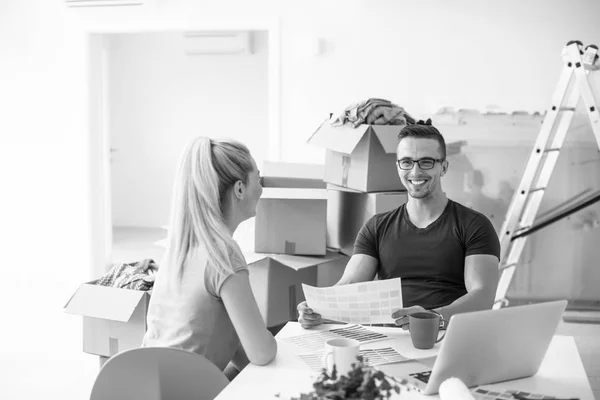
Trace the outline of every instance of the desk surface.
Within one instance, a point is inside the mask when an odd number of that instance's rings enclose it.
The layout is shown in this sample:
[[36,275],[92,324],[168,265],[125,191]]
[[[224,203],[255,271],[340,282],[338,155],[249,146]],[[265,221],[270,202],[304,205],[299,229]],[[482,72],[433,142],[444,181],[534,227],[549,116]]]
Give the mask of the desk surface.
[[[278,352],[275,359],[269,365],[261,366],[249,365],[220,393],[216,400],[235,400],[249,398],[272,400],[277,399],[276,394],[281,394],[281,399],[285,399],[289,396],[297,396],[312,389],[312,383],[318,374],[312,371],[295,355],[299,351],[294,347],[278,339]],[[582,400],[595,400],[573,338],[568,336],[555,336],[552,341],[538,373],[532,377],[495,384],[480,386],[485,389],[500,391],[512,389],[560,397],[578,398]],[[413,347],[408,332],[395,328],[368,328],[388,335],[391,339],[361,345],[362,349],[391,346],[404,356],[419,360],[376,367],[389,375],[397,377],[405,376],[412,372],[423,370],[423,364],[431,366],[439,349],[439,343],[432,350],[418,350]],[[323,325],[316,329],[306,331],[296,322],[290,322],[275,336],[279,339],[304,333],[329,329],[332,325]],[[391,398],[410,399],[438,399],[438,396],[427,396],[411,391]]]

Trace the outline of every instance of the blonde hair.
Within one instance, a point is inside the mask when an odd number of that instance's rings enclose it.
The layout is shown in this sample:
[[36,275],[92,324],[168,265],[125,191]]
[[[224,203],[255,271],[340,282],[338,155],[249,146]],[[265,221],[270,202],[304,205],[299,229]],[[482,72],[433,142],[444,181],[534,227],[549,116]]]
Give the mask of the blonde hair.
[[180,160],[174,186],[169,234],[169,241],[163,262],[178,271],[181,277],[185,263],[199,246],[206,250],[208,258],[208,268],[215,268],[218,273],[225,274],[232,271],[230,255],[236,252],[238,248],[224,222],[223,211],[227,193],[238,180],[248,184],[249,173],[254,169],[251,155],[247,147],[238,142],[227,140],[216,140],[203,137],[198,137],[188,144],[184,150]]

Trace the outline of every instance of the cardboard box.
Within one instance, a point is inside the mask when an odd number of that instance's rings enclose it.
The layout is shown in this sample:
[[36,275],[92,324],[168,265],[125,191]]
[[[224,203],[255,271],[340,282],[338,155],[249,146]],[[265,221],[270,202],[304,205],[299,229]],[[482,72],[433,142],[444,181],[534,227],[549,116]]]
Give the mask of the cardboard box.
[[327,189],[273,188],[265,188],[257,206],[257,214],[255,220],[255,242],[254,251],[260,253],[276,253],[294,255],[326,255]]
[[322,179],[324,171],[324,165],[275,162],[265,162],[261,170],[261,183],[264,188],[263,194],[257,205],[257,215],[254,222],[254,251],[261,253],[276,253],[296,255],[325,255],[326,185]]
[[370,192],[403,190],[404,188],[398,176],[396,165],[396,157],[397,135],[405,125],[371,125],[363,124],[354,129],[349,125],[333,127],[327,119],[309,139],[307,143],[327,149],[326,154],[324,181],[339,186],[358,190],[364,192]]
[[336,252],[328,251],[324,257],[308,257],[273,254],[244,253],[248,265],[250,281],[254,295],[262,315],[268,327],[276,326],[292,320],[297,320],[297,306],[300,302],[305,300],[301,285],[303,283],[315,286],[330,286],[336,283],[342,275],[349,257]]
[[327,247],[337,249],[344,254],[351,256],[353,252],[353,247],[358,233],[364,224],[375,214],[386,212],[396,208],[407,201],[407,191],[363,193],[328,184],[327,195],[328,199],[327,208]]
[[306,188],[325,189],[327,184],[323,181],[324,171],[324,165],[312,164],[290,163],[265,161],[261,170],[261,183],[263,187],[276,188]]
[[66,304],[65,309],[67,313],[83,316],[83,351],[87,353],[106,357],[110,357],[121,351],[140,347],[142,340],[147,328],[146,323],[146,317],[150,296],[150,292],[116,288],[97,285],[93,281],[81,285]]

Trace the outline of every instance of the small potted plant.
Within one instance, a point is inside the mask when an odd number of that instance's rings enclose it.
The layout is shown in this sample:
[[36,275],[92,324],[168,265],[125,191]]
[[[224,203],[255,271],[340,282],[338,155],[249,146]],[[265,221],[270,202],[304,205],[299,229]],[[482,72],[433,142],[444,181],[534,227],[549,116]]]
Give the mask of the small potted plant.
[[303,393],[298,397],[293,397],[288,400],[346,400],[350,399],[371,400],[378,400],[390,398],[394,392],[398,394],[404,389],[409,390],[405,380],[399,381],[386,375],[381,371],[375,369],[364,364],[362,356],[357,356],[358,363],[352,364],[352,368],[347,375],[337,376],[337,372],[334,366],[331,376],[324,368],[313,385],[313,390],[308,393]]

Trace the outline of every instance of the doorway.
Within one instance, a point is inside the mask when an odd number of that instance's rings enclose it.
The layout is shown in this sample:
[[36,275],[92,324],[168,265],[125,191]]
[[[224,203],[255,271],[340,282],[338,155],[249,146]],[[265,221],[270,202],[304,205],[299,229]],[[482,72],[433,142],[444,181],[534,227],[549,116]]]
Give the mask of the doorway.
[[[248,48],[240,53],[198,49],[198,41],[190,43],[188,38],[202,36],[203,32],[214,38],[215,31],[186,31],[130,32],[93,34],[90,41],[91,133],[93,203],[94,257],[93,276],[99,277],[115,262],[134,262],[149,257],[160,263],[167,235],[172,185],[180,153],[187,142],[197,136],[236,139],[248,145],[259,166],[266,160],[279,159],[278,98],[279,89],[278,50],[273,48],[273,29],[263,29],[218,31],[216,35],[232,36],[241,32],[248,37]],[[239,228],[235,235],[253,236],[253,219]]]

